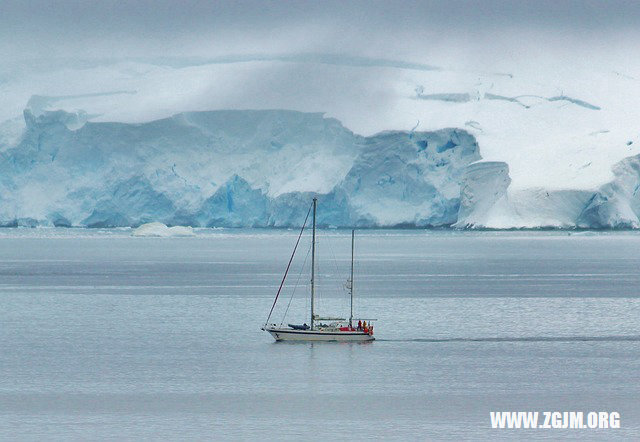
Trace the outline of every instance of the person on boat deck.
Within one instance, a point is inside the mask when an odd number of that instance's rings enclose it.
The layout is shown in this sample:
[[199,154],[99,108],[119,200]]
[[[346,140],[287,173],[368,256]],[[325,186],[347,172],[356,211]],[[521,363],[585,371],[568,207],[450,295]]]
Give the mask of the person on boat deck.
[[362,322],[360,319],[358,322],[358,327],[357,325],[358,330],[361,330],[362,328]]

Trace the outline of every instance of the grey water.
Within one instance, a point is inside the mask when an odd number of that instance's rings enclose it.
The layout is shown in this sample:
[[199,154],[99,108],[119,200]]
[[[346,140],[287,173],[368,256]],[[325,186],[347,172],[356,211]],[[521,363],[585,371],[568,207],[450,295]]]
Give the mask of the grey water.
[[[364,344],[333,343],[297,344],[277,343],[260,328],[266,319],[298,232],[291,230],[198,230],[193,238],[133,238],[129,229],[103,230],[57,229],[1,229],[0,234],[0,440],[277,439],[295,440],[436,439],[640,439],[640,237],[639,233],[477,232],[370,230],[356,232],[355,315],[376,319],[375,342]],[[350,232],[335,230],[319,234],[318,314],[348,315],[349,305],[344,280],[349,276]],[[614,430],[493,430],[488,411],[619,411],[623,428]],[[309,292],[308,240],[304,237],[270,322],[308,322]]]

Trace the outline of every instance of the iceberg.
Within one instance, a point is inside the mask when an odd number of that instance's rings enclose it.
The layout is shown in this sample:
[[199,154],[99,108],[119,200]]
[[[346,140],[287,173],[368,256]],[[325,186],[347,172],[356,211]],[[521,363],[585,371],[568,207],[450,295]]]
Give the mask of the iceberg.
[[195,236],[193,229],[187,226],[175,226],[169,227],[161,222],[153,222],[151,223],[147,223],[140,226],[132,231],[132,236],[145,237],[176,237]]

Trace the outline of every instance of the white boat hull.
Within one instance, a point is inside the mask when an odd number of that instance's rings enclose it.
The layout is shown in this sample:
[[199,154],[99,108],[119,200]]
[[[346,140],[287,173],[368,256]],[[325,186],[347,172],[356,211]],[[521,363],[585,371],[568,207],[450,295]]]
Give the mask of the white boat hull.
[[315,330],[295,330],[287,328],[264,328],[264,330],[270,333],[276,341],[314,341],[337,342],[357,342],[372,341],[376,338],[363,331],[337,331]]

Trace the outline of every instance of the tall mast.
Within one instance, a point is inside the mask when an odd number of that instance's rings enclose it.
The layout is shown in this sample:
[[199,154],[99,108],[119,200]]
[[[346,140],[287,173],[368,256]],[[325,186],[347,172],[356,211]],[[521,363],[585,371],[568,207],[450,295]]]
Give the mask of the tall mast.
[[350,287],[350,309],[349,326],[352,327],[353,317],[353,302],[354,280],[354,242],[355,230],[352,230],[351,241],[351,267],[350,284],[349,289]]
[[310,329],[313,330],[314,328],[314,309],[315,287],[315,252],[316,222],[316,218],[317,198],[313,197],[313,207],[312,230],[312,245],[311,268],[311,316]]

